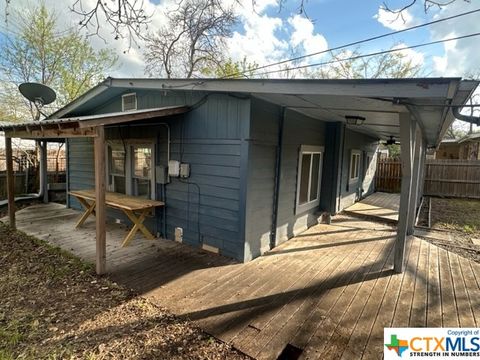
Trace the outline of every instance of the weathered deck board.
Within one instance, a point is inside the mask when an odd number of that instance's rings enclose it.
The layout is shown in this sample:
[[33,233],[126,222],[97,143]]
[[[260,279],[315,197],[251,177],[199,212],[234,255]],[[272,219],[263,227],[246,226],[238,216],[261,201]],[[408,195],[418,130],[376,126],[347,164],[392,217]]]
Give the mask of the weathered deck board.
[[427,327],[442,327],[442,309],[440,289],[439,270],[438,248],[435,246],[429,246],[429,261],[428,274],[429,278],[428,285],[427,316]]
[[[129,248],[120,248],[127,227],[107,223],[107,268],[112,278],[146,296],[175,313],[190,318],[207,331],[250,355],[263,359],[275,359],[289,343],[304,350],[303,357],[313,358],[372,359],[383,357],[383,328],[391,326],[478,326],[480,317],[480,265],[415,237],[409,239],[407,245],[407,271],[402,274],[393,274],[391,257],[395,236],[395,229],[383,223],[377,223],[346,216],[336,216],[331,225],[317,225],[262,257],[245,264],[240,264],[226,258],[171,241],[158,239],[150,241],[138,236]],[[73,230],[79,213],[56,204],[41,204],[17,212],[17,223],[19,229],[63,248],[91,262],[95,260],[95,222],[89,219],[81,229]]]
[[446,250],[442,248],[438,248],[439,254],[439,262],[440,278],[441,288],[442,310],[442,327],[459,327],[458,316],[455,295],[453,287],[452,278],[448,254]]
[[355,216],[359,216],[367,218],[377,219],[395,224],[398,220],[398,214],[400,199],[400,195],[396,193],[390,193],[376,192],[362,200],[345,209],[345,213]]

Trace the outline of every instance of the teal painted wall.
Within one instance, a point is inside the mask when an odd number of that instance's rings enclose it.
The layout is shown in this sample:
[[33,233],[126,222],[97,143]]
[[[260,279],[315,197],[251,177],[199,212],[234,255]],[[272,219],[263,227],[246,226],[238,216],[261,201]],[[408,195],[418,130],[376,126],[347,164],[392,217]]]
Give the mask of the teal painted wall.
[[[191,168],[191,175],[187,182],[172,178],[170,184],[166,185],[166,199],[161,199],[161,185],[157,185],[157,199],[166,201],[167,237],[173,240],[175,227],[183,227],[184,242],[200,248],[204,243],[218,248],[221,254],[241,260],[244,258],[245,201],[242,197],[242,171],[241,155],[249,125],[250,109],[250,100],[231,96],[212,94],[205,98],[205,94],[181,92],[147,91],[137,91],[137,108],[140,109],[183,104],[194,105],[195,109],[184,115],[166,119],[162,118],[159,122],[168,122],[171,129],[171,159],[189,163]],[[70,189],[92,188],[94,183],[93,152],[92,142],[84,139],[72,139],[69,143],[69,179]],[[167,133],[165,127],[151,123],[147,126],[110,127],[105,130],[107,139],[123,138],[140,139],[154,139],[156,146],[156,164],[167,166]],[[121,95],[95,109],[95,114],[121,111]],[[161,211],[157,211],[157,217],[149,222],[149,227],[155,231],[160,231],[162,227]],[[120,213],[109,211],[110,217],[124,219]],[[79,204],[71,198],[71,207],[79,208]]]

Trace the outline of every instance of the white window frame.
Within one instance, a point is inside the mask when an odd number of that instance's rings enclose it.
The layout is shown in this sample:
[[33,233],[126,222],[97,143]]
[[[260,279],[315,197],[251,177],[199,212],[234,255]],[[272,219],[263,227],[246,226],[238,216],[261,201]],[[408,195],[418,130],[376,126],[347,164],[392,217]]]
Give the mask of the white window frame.
[[151,161],[151,172],[150,176],[151,186],[151,199],[155,201],[156,197],[155,165],[156,164],[155,155],[155,141],[147,139],[128,139],[126,140],[107,140],[106,149],[106,159],[108,159],[106,166],[107,187],[109,191],[114,191],[110,183],[110,177],[116,175],[111,173],[111,168],[110,157],[108,156],[109,148],[113,144],[120,144],[125,147],[126,152],[125,155],[125,187],[127,195],[133,195],[134,191],[133,187],[134,183],[133,179],[138,177],[134,175],[133,165],[134,163],[134,147],[150,147],[152,156]]
[[[155,143],[135,143],[130,145],[130,177],[129,175],[130,183],[129,187],[132,195],[134,194],[134,179],[147,179],[151,181],[150,187],[151,199],[154,200],[156,195],[155,192],[156,183],[155,182]],[[134,166],[134,148],[151,148],[151,160],[150,178],[136,176],[133,168]]]
[[[137,97],[135,92],[131,92],[133,93],[127,93],[122,95],[122,112],[134,111],[138,109]],[[124,98],[132,95],[135,96],[135,108],[133,109],[125,110],[124,105]]]
[[[296,200],[295,213],[298,214],[304,212],[313,208],[319,206],[320,202],[322,173],[324,152],[324,146],[301,145],[299,152],[297,171],[297,179]],[[317,198],[313,200],[307,202],[303,204],[300,204],[300,188],[301,184],[302,164],[302,159],[304,154],[320,154],[319,167],[318,179]],[[310,166],[308,188],[307,199],[310,199],[310,195],[312,175],[312,169],[313,155],[310,161]]]
[[[352,150],[350,155],[349,172],[349,183],[354,183],[358,182],[360,175],[360,163],[362,158],[361,155],[361,151],[359,150]],[[352,168],[354,164],[354,157],[358,158],[355,164],[356,164],[356,168],[354,172],[354,176],[352,178]]]
[[112,173],[112,166],[111,159],[109,153],[113,145],[119,145],[123,147],[122,141],[107,141],[106,148],[106,156],[107,162],[106,167],[107,167],[106,171],[107,179],[107,187],[108,191],[116,192],[116,189],[114,187],[114,182],[113,177],[117,176],[125,178],[125,187],[128,191],[127,185],[128,181],[127,171],[128,165],[127,166],[128,154],[128,149],[125,149],[125,154],[124,173],[123,175],[115,173]]

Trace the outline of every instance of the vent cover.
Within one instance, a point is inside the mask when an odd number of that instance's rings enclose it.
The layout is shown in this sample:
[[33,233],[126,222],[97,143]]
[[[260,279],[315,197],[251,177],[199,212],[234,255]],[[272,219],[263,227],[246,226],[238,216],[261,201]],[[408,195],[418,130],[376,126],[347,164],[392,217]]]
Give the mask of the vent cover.
[[129,93],[131,94],[126,94],[122,95],[122,111],[128,111],[137,110],[137,102],[136,93]]

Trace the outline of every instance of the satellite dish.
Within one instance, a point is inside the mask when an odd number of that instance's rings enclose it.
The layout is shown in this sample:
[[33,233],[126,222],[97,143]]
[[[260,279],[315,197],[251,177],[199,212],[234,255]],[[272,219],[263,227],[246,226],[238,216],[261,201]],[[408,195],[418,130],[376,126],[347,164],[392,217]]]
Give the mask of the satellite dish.
[[47,86],[43,84],[37,83],[23,83],[19,85],[19,90],[24,97],[35,104],[39,109],[45,105],[52,103],[56,98],[56,94],[54,90]]

